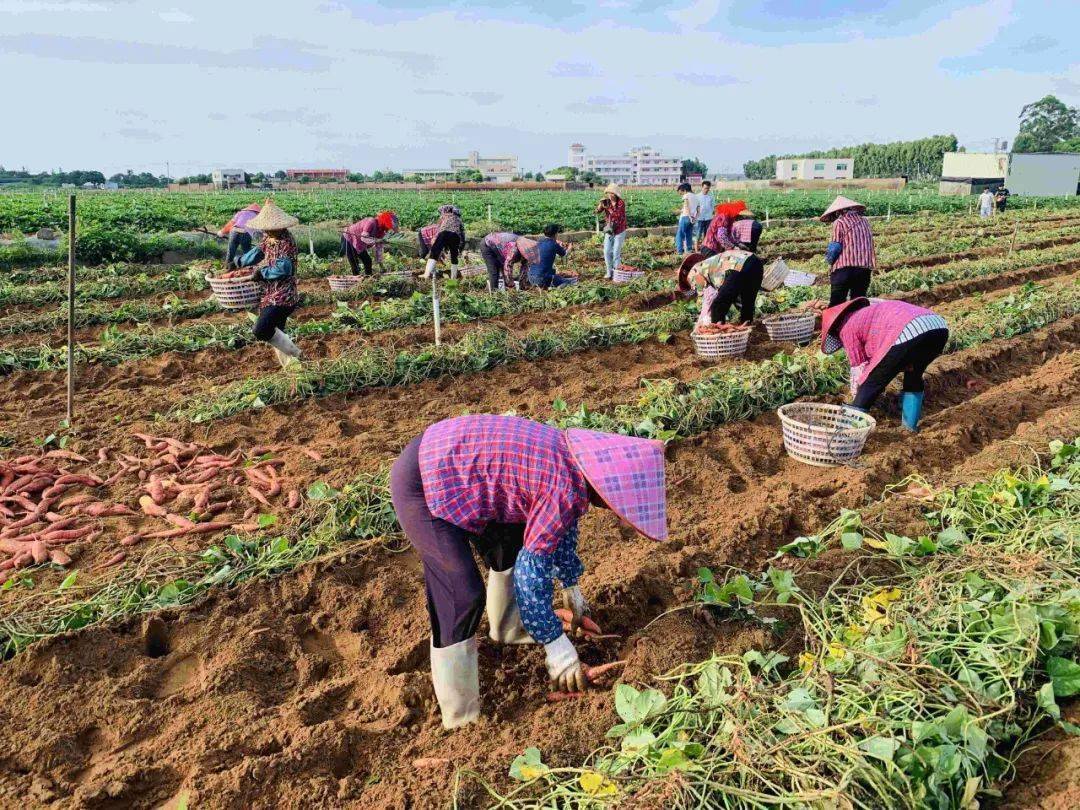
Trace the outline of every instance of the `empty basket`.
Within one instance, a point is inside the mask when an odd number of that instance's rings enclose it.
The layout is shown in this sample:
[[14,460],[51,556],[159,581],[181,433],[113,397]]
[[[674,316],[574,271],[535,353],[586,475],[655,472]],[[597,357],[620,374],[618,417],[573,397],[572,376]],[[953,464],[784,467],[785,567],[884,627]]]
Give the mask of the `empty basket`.
[[206,279],[210,285],[214,295],[221,307],[225,309],[249,309],[258,305],[260,298],[260,292],[258,284],[248,278],[216,278],[210,275],[205,275]]
[[690,334],[694,343],[696,352],[699,356],[712,359],[743,355],[747,349],[751,328],[747,327],[743,329],[714,333],[699,333],[695,330]]
[[771,291],[779,287],[784,281],[790,270],[788,266],[780,256],[770,265],[763,277],[761,285],[764,290]]
[[628,283],[641,278],[645,275],[644,271],[626,268],[625,266],[621,266],[613,271],[613,279],[615,283]]
[[868,436],[877,424],[873,417],[854,408],[826,403],[796,402],[781,406],[777,411],[781,421],[785,449],[790,456],[805,463],[816,466],[834,466],[846,463],[860,455]]
[[343,292],[348,291],[360,285],[364,280],[365,276],[355,275],[346,275],[344,276],[330,276],[327,278],[331,291],[336,292]]
[[799,344],[808,343],[813,334],[816,318],[816,313],[812,311],[801,311],[776,314],[762,320],[770,339],[776,341],[791,341]]
[[461,278],[468,278],[482,276],[486,276],[487,272],[487,269],[485,265],[474,265],[466,265],[460,269],[459,274]]

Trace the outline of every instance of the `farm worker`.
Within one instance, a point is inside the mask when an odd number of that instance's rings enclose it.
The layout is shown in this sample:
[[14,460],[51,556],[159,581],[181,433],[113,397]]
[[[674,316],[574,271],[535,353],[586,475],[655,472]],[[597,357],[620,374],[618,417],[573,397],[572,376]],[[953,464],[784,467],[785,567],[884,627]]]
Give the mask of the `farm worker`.
[[626,237],[627,225],[626,205],[621,196],[621,190],[617,184],[612,183],[607,186],[603,197],[596,207],[596,212],[602,214],[604,219],[604,244],[603,248],[606,272],[605,278],[611,281],[615,270],[619,268],[621,260],[621,252]]
[[252,203],[234,214],[227,224],[218,231],[218,236],[228,237],[226,260],[226,269],[235,269],[239,267],[239,257],[251,249],[253,240],[261,239],[261,233],[249,231],[247,224],[261,211],[261,206],[257,203]]
[[994,197],[989,188],[985,188],[979,198],[979,214],[981,218],[988,218],[992,216],[994,209]]
[[692,191],[691,186],[687,183],[683,183],[678,186],[677,190],[682,193],[682,199],[675,239],[676,254],[681,256],[685,252],[693,251],[693,242],[694,228],[698,212],[698,203],[696,195]]
[[535,242],[535,248],[528,253],[523,252],[529,264],[528,271],[528,280],[530,285],[544,289],[574,284],[578,281],[577,277],[560,275],[555,272],[554,265],[556,257],[566,256],[570,248],[555,239],[562,230],[561,225],[549,224],[543,228],[543,236]]
[[832,236],[826,251],[826,259],[830,267],[830,280],[831,288],[829,305],[834,306],[846,300],[865,296],[869,288],[872,270],[877,266],[871,227],[865,215],[865,207],[861,204],[839,195],[819,219],[823,222],[832,222]]
[[887,300],[872,302],[863,296],[827,308],[822,314],[822,351],[829,354],[845,348],[851,367],[851,380],[856,389],[851,407],[867,411],[891,380],[903,371],[904,375],[900,402],[903,428],[915,432],[921,415],[924,395],[923,374],[928,365],[943,352],[949,335],[947,323],[941,316],[927,309],[901,301]]
[[711,190],[711,182],[706,180],[701,183],[701,191],[697,198],[698,204],[698,215],[696,235],[698,245],[700,245],[712,221],[714,214],[715,200]]
[[398,231],[398,217],[393,211],[382,211],[374,217],[366,217],[353,224],[342,232],[341,247],[354,275],[359,275],[359,264],[363,263],[365,274],[371,275],[373,271],[373,262],[369,251],[374,247],[375,259],[382,270],[383,260],[384,240],[388,233]]
[[737,215],[746,208],[746,202],[739,200],[718,204],[714,210],[714,216],[702,242],[700,253],[707,258],[727,250],[734,249],[736,245],[730,234],[730,229]]
[[439,218],[437,222],[420,230],[418,237],[420,245],[420,258],[428,258],[423,278],[434,278],[437,263],[441,260],[444,250],[449,251],[451,264],[451,279],[458,278],[458,263],[459,253],[465,248],[465,231],[459,207],[453,205],[444,205],[439,208]]
[[[667,538],[663,447],[661,442],[579,429],[562,430],[517,416],[471,415],[451,418],[432,425],[407,445],[392,467],[390,485],[393,505],[401,526],[422,560],[431,628],[431,675],[444,726],[450,730],[479,717],[479,687],[476,630],[486,605],[491,640],[506,644],[544,644],[549,681],[560,691],[581,691],[589,683],[574,647],[553,610],[554,579],[561,581],[563,605],[572,612],[571,633],[590,609],[577,584],[584,569],[577,552],[578,520],[591,504],[609,509],[644,536],[661,541]],[[473,558],[474,547],[489,568],[486,590]]]
[[1006,209],[1008,197],[1010,196],[1009,190],[1003,186],[999,186],[994,195],[996,210],[998,214],[1003,214]]
[[297,244],[288,229],[298,224],[298,218],[288,214],[269,199],[264,202],[260,212],[246,223],[247,228],[263,232],[264,236],[259,246],[262,253],[261,266],[254,271],[252,279],[263,287],[259,315],[252,330],[257,340],[271,344],[282,368],[300,364],[301,351],[284,331],[287,319],[300,304],[295,269],[298,255]]
[[736,248],[707,259],[694,267],[690,274],[696,279],[695,286],[704,286],[698,325],[725,323],[731,306],[737,298],[740,303],[740,324],[751,324],[754,318],[757,296],[760,290],[764,271],[763,263],[755,253],[761,232],[761,226],[751,211],[743,210],[732,227],[732,234],[736,242]]
[[480,254],[487,268],[489,292],[498,290],[500,278],[505,281],[506,289],[511,289],[514,283],[513,272],[513,264],[519,264],[523,270],[527,265],[524,257],[518,248],[518,235],[511,232],[493,232],[484,237],[480,246]]

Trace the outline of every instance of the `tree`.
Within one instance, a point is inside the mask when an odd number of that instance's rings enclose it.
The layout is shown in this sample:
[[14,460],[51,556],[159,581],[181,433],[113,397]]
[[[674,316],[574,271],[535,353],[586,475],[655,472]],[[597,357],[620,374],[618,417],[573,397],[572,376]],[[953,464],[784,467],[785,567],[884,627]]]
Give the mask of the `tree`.
[[773,155],[744,163],[744,172],[749,179],[774,179],[777,160],[785,160],[805,158],[853,158],[855,177],[892,177],[905,176],[912,180],[940,179],[944,153],[956,151],[958,144],[955,135],[938,135],[918,140],[883,144],[870,143],[854,146],[799,154]]
[[1080,110],[1074,107],[1069,107],[1053,95],[1048,95],[1037,101],[1026,105],[1021,109],[1019,130],[1013,146],[1013,152],[1047,152],[1054,151],[1058,143],[1080,136]]
[[283,170],[279,170],[274,173],[274,177],[279,180],[285,180],[287,177],[287,173]]
[[580,182],[589,184],[591,186],[601,184],[605,182],[603,177],[594,171],[589,170],[578,174],[576,179]]
[[681,177],[684,179],[690,175],[695,174],[701,175],[703,178],[707,176],[707,165],[696,158],[690,159],[683,159],[681,169]]
[[568,180],[573,180],[578,178],[579,172],[577,168],[569,166],[561,166],[546,171],[547,176],[552,174],[565,176]]
[[456,181],[460,183],[471,182],[484,182],[484,174],[477,169],[470,168],[457,171],[455,177]]
[[1080,153],[1080,136],[1056,143],[1053,151],[1057,152]]

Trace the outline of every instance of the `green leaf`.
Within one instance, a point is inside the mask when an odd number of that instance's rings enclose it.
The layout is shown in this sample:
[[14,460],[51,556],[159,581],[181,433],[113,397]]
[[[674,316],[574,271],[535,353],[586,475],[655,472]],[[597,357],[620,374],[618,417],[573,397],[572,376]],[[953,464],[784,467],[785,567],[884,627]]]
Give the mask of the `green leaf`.
[[257,516],[257,525],[261,528],[267,528],[276,525],[278,521],[278,517],[274,514],[262,513]]
[[701,583],[704,584],[712,583],[714,580],[713,572],[709,569],[704,567],[700,567],[697,572],[698,578]]
[[841,545],[844,550],[855,550],[861,548],[863,544],[863,534],[856,532],[844,532],[841,537]]
[[664,750],[657,761],[657,766],[664,769],[672,770],[689,768],[692,764],[683,751],[677,748],[671,747]]
[[1068,697],[1080,693],[1080,665],[1069,659],[1057,656],[1050,656],[1047,660],[1046,668],[1052,682],[1055,696],[1060,697]]
[[650,748],[657,738],[652,732],[646,729],[639,728],[626,735],[623,739],[621,747],[622,753],[626,755],[631,756],[638,754]]
[[74,570],[66,576],[57,589],[63,591],[73,587],[78,577],[78,570]]
[[1060,709],[1055,699],[1054,690],[1054,683],[1048,682],[1039,689],[1037,696],[1037,705],[1055,720],[1060,719]]
[[340,494],[340,493],[324,481],[316,481],[309,486],[307,492],[307,499],[313,501],[317,501],[329,499]]
[[535,747],[529,747],[520,755],[513,760],[509,770],[510,777],[520,781],[531,781],[542,776],[548,772],[547,766],[543,764],[540,750]]
[[616,688],[615,700],[617,713],[623,721],[629,724],[638,724],[651,714],[662,710],[667,701],[662,693],[653,689],[647,689],[640,691],[628,684],[619,684]]
[[900,745],[899,741],[890,737],[874,736],[863,740],[858,743],[858,747],[869,755],[885,762],[892,762],[894,756]]

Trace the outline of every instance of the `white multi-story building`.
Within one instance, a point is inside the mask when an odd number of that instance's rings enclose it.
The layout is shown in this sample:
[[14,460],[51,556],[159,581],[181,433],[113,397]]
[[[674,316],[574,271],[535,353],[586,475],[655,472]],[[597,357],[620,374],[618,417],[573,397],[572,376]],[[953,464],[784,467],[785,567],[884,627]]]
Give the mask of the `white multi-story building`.
[[583,144],[575,143],[569,147],[568,164],[580,172],[592,171],[608,181],[628,185],[638,185],[655,186],[676,185],[680,182],[682,162],[681,158],[664,156],[658,151],[648,146],[637,147],[621,155],[589,155]]
[[245,185],[245,173],[239,169],[214,169],[211,175],[211,179],[214,186],[219,189],[226,189]]
[[776,179],[780,180],[845,179],[852,179],[854,175],[854,160],[850,158],[813,158],[776,160]]
[[450,169],[454,172],[470,169],[479,170],[486,180],[501,182],[511,182],[519,175],[518,162],[518,157],[513,155],[495,156],[482,157],[477,151],[472,151],[464,158],[450,158]]

